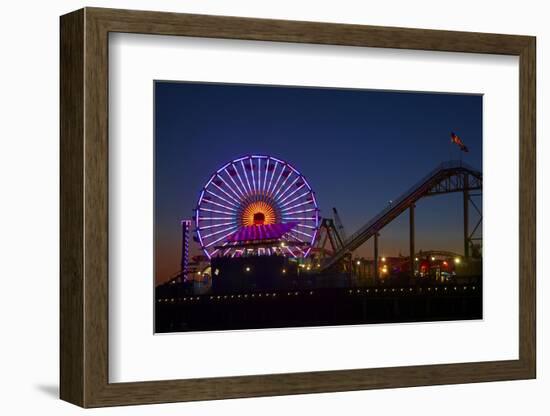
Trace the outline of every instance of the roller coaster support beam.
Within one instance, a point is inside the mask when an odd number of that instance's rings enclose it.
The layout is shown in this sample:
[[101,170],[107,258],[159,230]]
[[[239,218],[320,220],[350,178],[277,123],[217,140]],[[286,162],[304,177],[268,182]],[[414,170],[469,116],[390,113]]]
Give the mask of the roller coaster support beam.
[[374,283],[377,284],[379,280],[379,274],[378,253],[378,239],[379,235],[377,231],[375,234],[374,232],[374,258],[373,262],[374,274]]
[[409,210],[409,217],[410,233],[409,237],[410,247],[410,274],[414,279],[415,273],[415,205],[411,203]]
[[464,257],[467,261],[469,257],[469,199],[470,201],[469,192],[469,177],[468,173],[464,173],[463,180],[464,180],[463,201],[463,217],[464,225],[463,223],[464,241]]

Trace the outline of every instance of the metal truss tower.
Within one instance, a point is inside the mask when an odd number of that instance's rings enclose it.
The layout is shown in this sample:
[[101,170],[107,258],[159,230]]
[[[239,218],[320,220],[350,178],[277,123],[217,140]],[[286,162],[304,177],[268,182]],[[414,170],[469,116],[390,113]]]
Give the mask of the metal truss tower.
[[192,221],[190,219],[186,219],[181,221],[182,233],[182,244],[181,255],[180,274],[182,282],[187,280],[188,269],[189,255],[189,240],[191,228]]

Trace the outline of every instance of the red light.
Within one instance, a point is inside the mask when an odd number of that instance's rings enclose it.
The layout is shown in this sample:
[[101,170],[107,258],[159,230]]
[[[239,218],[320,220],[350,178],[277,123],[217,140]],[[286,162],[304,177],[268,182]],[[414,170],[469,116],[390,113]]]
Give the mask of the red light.
[[263,225],[265,220],[265,216],[262,212],[258,212],[253,214],[253,221],[254,225]]

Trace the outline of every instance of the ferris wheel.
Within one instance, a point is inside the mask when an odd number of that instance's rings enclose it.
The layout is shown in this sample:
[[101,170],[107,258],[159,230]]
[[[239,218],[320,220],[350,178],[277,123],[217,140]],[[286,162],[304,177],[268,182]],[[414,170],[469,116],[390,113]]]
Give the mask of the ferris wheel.
[[288,162],[266,155],[250,155],[233,160],[225,164],[212,175],[201,191],[195,211],[195,227],[198,241],[207,257],[222,256],[238,256],[252,252],[259,255],[269,255],[273,254],[296,257],[307,257],[316,238],[319,225],[319,211],[314,192],[305,177]]

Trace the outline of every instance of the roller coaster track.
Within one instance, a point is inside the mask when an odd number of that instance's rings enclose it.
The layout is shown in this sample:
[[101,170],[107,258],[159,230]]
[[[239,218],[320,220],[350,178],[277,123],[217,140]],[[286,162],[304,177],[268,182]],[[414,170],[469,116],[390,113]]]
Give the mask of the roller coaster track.
[[356,249],[376,234],[389,223],[423,197],[454,192],[461,192],[482,189],[482,173],[478,171],[461,161],[448,161],[439,165],[398,198],[392,201],[390,205],[376,215],[356,232],[345,240],[340,248],[329,258],[322,263],[321,270],[326,270],[339,262],[349,253]]

